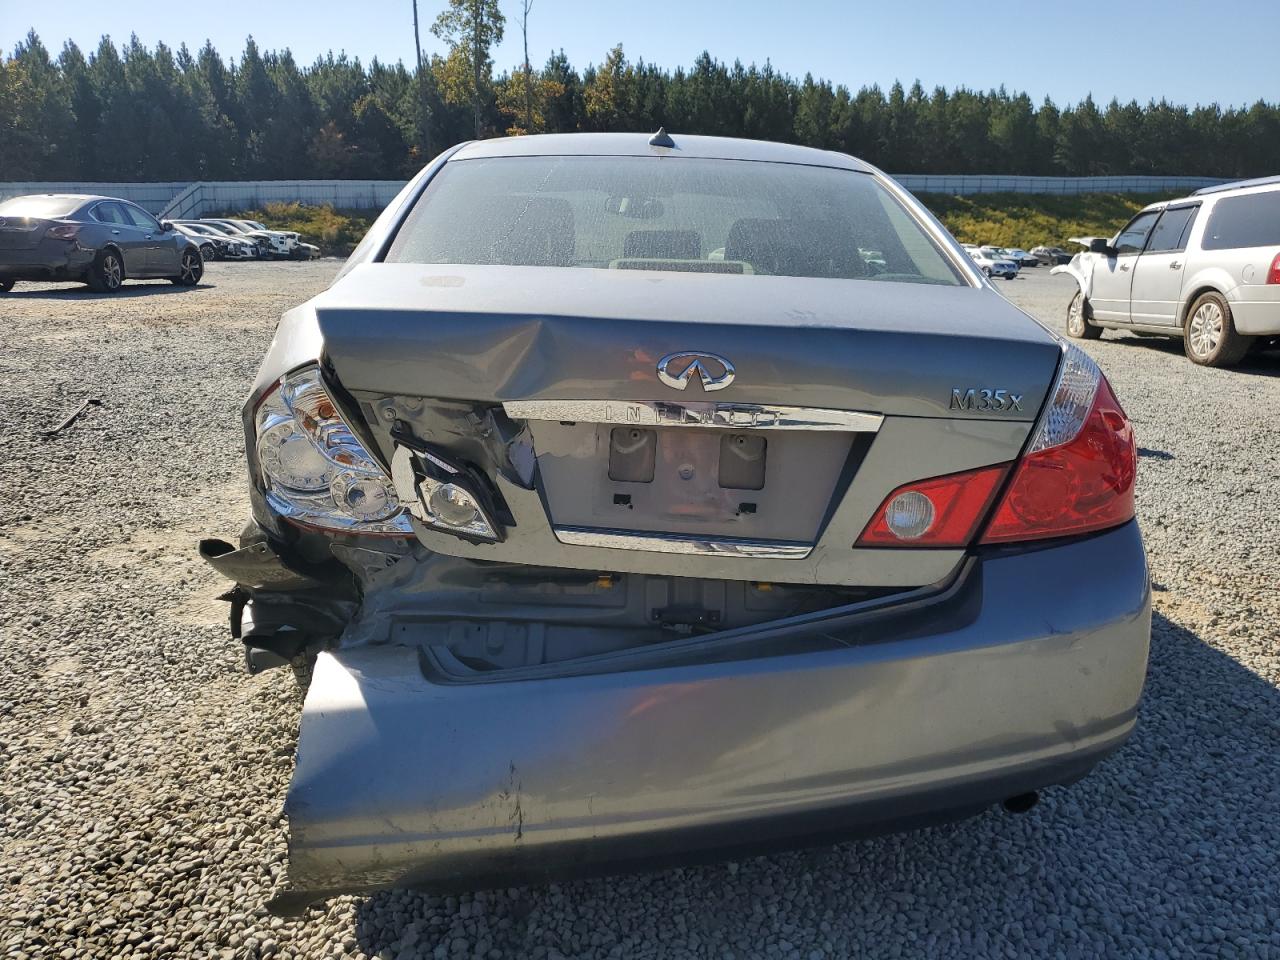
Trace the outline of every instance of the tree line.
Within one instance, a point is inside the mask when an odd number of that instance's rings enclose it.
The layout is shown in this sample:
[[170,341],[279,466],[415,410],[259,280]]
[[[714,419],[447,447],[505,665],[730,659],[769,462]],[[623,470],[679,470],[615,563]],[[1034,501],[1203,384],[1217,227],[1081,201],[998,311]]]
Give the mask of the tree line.
[[[689,68],[668,69],[627,57],[617,45],[598,63],[578,71],[560,50],[537,69],[526,61],[498,73],[490,55],[506,24],[495,0],[451,0],[431,29],[448,43],[449,53],[422,58],[421,68],[330,54],[300,66],[289,51],[262,51],[251,37],[238,58],[227,60],[209,43],[198,49],[143,46],[136,37],[119,47],[107,36],[88,54],[68,40],[55,56],[33,32],[0,62],[0,180],[214,180],[320,178],[406,178],[441,150],[466,139],[518,133],[657,130],[785,141],[852,153],[894,173],[998,173],[1044,175],[1154,174],[1241,177],[1280,173],[1280,106],[1260,100],[1245,109],[1113,101],[1101,107],[1090,97],[1060,108],[1047,98],[1037,106],[1026,93],[892,86],[887,92],[872,84],[856,90],[807,75],[800,80],[764,66],[723,63],[704,52]],[[521,27],[528,22],[532,0],[518,0]]]

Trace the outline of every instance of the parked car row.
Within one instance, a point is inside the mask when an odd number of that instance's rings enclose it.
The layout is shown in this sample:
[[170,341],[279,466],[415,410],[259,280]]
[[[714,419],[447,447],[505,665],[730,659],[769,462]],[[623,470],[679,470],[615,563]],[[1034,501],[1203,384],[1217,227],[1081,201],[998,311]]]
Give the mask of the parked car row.
[[1010,281],[1018,275],[1020,268],[1020,263],[1009,255],[1001,248],[996,248],[987,246],[981,247],[970,245],[965,245],[964,249],[981,271],[989,278],[998,276]]
[[204,219],[174,221],[177,228],[190,236],[199,244],[205,259],[233,260],[254,259],[313,259],[320,257],[320,249],[314,245],[302,242],[297,232],[272,230],[259,222],[232,218],[208,218]]
[[1056,266],[1069,263],[1073,255],[1062,248],[1043,245],[1035,247],[1028,251],[1018,248],[1004,248],[987,245],[973,245],[967,244],[963,247],[981,270],[989,277],[999,276],[1009,280],[1015,278],[1023,267],[1033,267],[1041,265]]

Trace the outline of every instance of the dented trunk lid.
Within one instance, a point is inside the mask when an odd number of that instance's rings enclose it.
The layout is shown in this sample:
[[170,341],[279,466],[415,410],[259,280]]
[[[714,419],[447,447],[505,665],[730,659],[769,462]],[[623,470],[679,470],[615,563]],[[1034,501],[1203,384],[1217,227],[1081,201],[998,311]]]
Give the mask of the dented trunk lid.
[[[438,554],[534,566],[790,584],[914,587],[943,581],[963,558],[963,548],[858,548],[859,535],[885,497],[906,482],[1016,461],[1055,374],[1061,346],[1049,333],[990,289],[890,282],[589,269],[374,264],[358,267],[313,303],[325,359],[386,464],[401,502],[409,506],[419,541]],[[459,537],[426,512],[416,443],[473,471],[498,533],[494,543]],[[681,353],[709,355],[733,365],[732,381],[709,359],[715,390],[694,375],[680,388],[658,376],[662,358]]]
[[[534,399],[688,400],[701,392],[697,384],[678,394],[656,378],[656,363],[672,352],[701,351],[729,358],[737,371],[734,382],[713,396],[718,401],[867,411],[896,416],[1033,420],[1053,378],[1060,346],[1047,331],[991,289],[892,282],[543,267],[389,264],[360,265],[314,302],[326,356],[347,389],[487,402]],[[981,409],[981,391],[998,389],[1020,398],[1014,409]],[[973,403],[952,405],[952,390],[975,391]]]

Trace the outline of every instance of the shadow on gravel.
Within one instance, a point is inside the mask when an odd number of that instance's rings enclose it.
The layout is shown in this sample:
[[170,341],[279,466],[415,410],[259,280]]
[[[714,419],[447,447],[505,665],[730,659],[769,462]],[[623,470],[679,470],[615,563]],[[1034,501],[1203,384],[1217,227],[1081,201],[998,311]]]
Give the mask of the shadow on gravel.
[[127,299],[146,296],[179,295],[195,291],[216,289],[216,285],[202,282],[193,287],[182,287],[165,280],[152,281],[127,281],[125,286],[113,293],[100,293],[92,291],[86,286],[69,286],[65,288],[28,290],[17,287],[9,293],[0,295],[0,302],[31,300],[64,300],[79,301]]
[[1126,745],[1075,786],[1049,789],[1032,813],[1015,817],[996,808],[968,821],[909,833],[730,863],[449,898],[391,891],[356,903],[355,936],[365,954],[398,958],[445,956],[533,957],[702,955],[823,957],[874,954],[895,956],[1170,955],[1213,944],[1256,956],[1280,951],[1280,848],[1274,832],[1280,813],[1275,744],[1280,740],[1280,691],[1193,632],[1159,614],[1154,617],[1151,665],[1138,730]]
[[[1241,363],[1230,369],[1234,372],[1266,376],[1280,376],[1280,345],[1264,348],[1254,348]],[[1160,336],[1142,336],[1120,332],[1122,336],[1116,336],[1117,331],[1109,331],[1111,341],[1129,347],[1142,347],[1152,351],[1185,357],[1181,338]],[[1194,364],[1187,360],[1188,367],[1194,368]]]

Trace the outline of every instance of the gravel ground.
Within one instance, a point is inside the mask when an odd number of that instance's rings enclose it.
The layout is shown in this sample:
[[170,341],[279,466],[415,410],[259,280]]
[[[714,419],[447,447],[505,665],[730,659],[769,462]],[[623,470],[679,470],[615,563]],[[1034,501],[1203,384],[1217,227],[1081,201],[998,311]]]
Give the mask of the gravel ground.
[[[0,300],[0,395],[10,450],[0,469],[0,949],[5,957],[594,957],[1093,956],[1280,955],[1280,651],[1276,635],[1280,482],[1280,353],[1263,354],[1237,372],[1194,369],[1176,344],[1112,334],[1090,345],[1135,421],[1140,443],[1139,507],[1157,588],[1151,671],[1139,731],[1123,750],[1074,788],[1050,790],[1032,814],[1017,818],[995,810],[969,822],[870,841],[693,869],[441,899],[405,893],[336,900],[301,922],[271,918],[261,905],[284,882],[285,852],[282,809],[299,709],[286,671],[247,678],[214,596],[224,587],[195,557],[195,541],[205,533],[233,537],[245,512],[238,409],[280,311],[324,287],[337,263],[214,265],[199,290],[132,284],[118,297],[27,285]],[[1041,268],[999,289],[1058,327],[1072,287]],[[104,401],[56,440],[35,436],[88,395]]]

